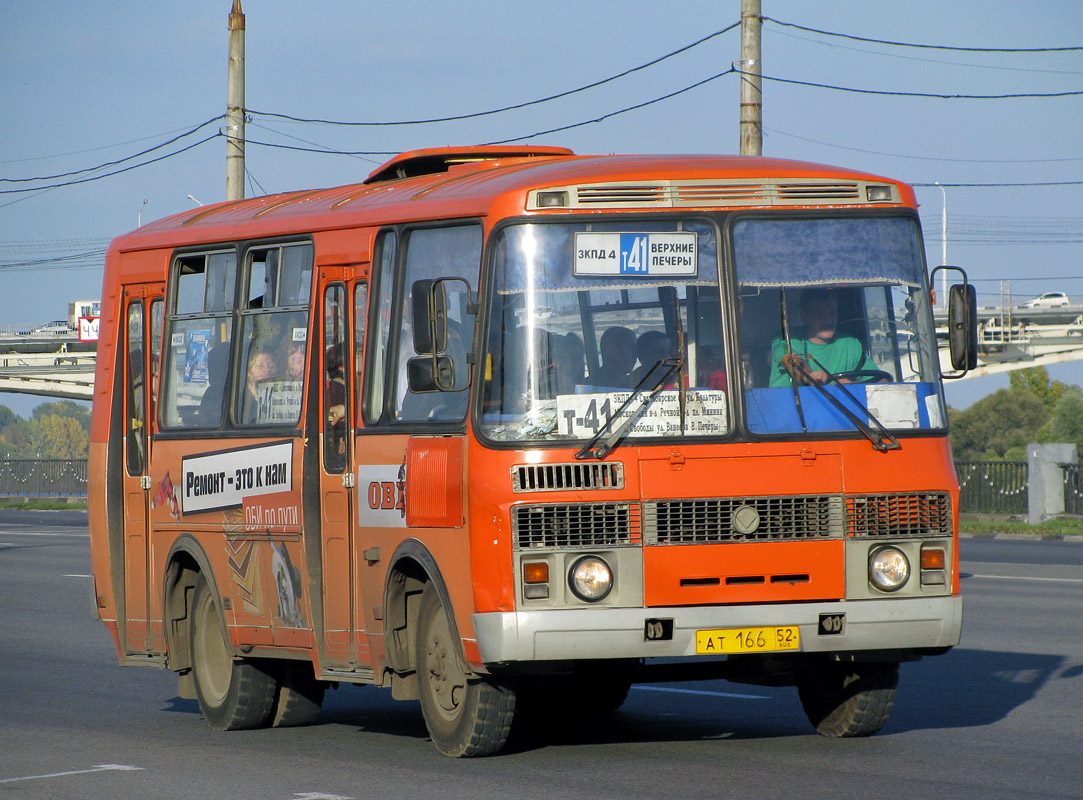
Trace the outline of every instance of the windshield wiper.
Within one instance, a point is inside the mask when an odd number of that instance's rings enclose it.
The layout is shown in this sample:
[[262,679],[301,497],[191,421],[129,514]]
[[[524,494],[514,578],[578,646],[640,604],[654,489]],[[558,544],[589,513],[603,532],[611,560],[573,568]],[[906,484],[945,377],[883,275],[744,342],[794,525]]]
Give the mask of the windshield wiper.
[[[860,400],[847,390],[841,392],[861,411],[868,415],[868,424],[845,406],[843,402],[813,378],[804,360],[798,356],[790,359],[788,368],[792,370],[791,382],[794,384],[795,397],[798,391],[796,378],[799,374],[805,383],[814,387],[851,421],[854,425],[870,442],[875,449],[882,452],[901,448],[900,442],[887,431],[882,424]],[[835,375],[824,370],[839,387],[844,386]]]
[[[683,372],[684,362],[683,356],[663,358],[657,361],[638,383],[626,401],[614,412],[607,417],[597,432],[573,457],[579,460],[593,458],[602,460],[614,450],[619,442],[661,391],[671,376],[676,372]],[[624,422],[610,433],[608,437],[598,446],[599,441],[617,418],[638,399],[639,405],[635,407]],[[682,408],[682,432],[684,427]],[[651,379],[657,372],[658,378]]]

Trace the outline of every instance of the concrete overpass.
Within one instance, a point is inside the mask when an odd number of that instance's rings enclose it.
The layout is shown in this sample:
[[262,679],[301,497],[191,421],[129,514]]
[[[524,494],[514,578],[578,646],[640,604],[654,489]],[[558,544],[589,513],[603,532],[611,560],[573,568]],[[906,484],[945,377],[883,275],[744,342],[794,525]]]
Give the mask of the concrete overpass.
[[[965,377],[977,377],[1020,369],[1083,359],[1083,304],[1056,308],[1030,309],[1019,307],[984,307],[979,310],[979,357],[977,367]],[[59,332],[43,331],[26,333],[0,330],[0,391],[88,401],[93,394],[96,342],[81,342],[74,331]],[[935,314],[942,370],[951,372],[947,349],[946,313]]]

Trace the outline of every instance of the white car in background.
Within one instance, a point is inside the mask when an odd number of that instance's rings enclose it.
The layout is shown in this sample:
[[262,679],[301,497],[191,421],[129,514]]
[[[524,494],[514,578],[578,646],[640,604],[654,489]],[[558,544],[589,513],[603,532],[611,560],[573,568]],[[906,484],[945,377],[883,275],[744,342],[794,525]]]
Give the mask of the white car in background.
[[1066,306],[1071,304],[1068,295],[1064,292],[1055,291],[1045,293],[1026,302],[1023,307],[1030,308],[1046,308]]

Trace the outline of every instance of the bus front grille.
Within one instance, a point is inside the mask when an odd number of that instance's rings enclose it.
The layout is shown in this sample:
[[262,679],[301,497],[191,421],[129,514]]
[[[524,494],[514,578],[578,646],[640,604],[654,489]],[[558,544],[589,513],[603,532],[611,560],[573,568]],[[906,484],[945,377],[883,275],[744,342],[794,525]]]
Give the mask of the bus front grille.
[[950,536],[952,532],[951,507],[951,494],[941,492],[882,494],[846,497],[847,534],[851,536],[866,537]]
[[640,516],[638,503],[586,503],[582,504],[557,504],[523,505],[514,507],[512,521],[514,547],[518,550],[539,549],[574,549],[640,545]]
[[710,498],[652,501],[644,504],[644,543],[650,545],[679,544],[702,544],[734,542],[819,540],[843,537],[843,506],[841,497],[833,495],[815,496]]
[[570,463],[527,465],[518,465],[512,468],[512,487],[514,493],[548,491],[591,490],[600,489],[624,489],[624,465],[620,462],[610,462],[592,463],[574,462]]

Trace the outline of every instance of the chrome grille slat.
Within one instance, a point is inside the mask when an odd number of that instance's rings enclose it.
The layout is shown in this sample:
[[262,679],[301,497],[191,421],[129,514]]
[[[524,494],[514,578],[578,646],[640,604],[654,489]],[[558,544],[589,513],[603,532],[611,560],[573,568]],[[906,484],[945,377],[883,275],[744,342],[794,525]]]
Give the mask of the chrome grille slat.
[[624,475],[623,464],[619,462],[593,463],[574,462],[566,463],[531,465],[518,465],[512,468],[512,487],[514,493],[531,492],[609,489],[624,489]]
[[[644,503],[643,535],[645,544],[703,544],[729,542],[818,540],[843,537],[843,506],[841,497],[834,495],[813,496],[709,498],[652,501]],[[735,523],[735,515],[744,508],[754,510],[757,523],[753,530],[741,530]]]
[[512,526],[514,550],[542,549],[568,549],[631,546],[640,544],[640,508],[638,503],[585,503],[581,504],[545,504],[516,506],[513,511]]
[[850,496],[846,498],[848,534],[857,537],[951,536],[952,531],[951,506],[950,494],[939,492]]

